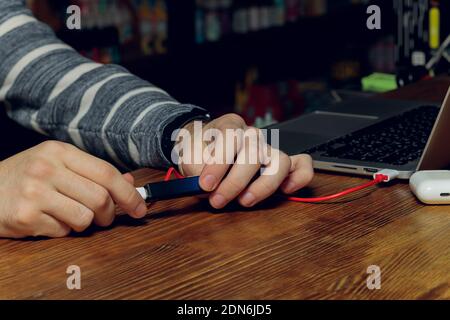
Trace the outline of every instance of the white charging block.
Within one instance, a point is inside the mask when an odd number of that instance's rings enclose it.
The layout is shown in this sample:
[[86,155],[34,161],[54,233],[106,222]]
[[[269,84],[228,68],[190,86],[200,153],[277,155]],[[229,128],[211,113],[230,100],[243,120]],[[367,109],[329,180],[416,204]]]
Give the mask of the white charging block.
[[441,205],[450,204],[450,171],[446,170],[439,171],[420,171],[413,174],[410,179],[410,187],[412,191],[418,199],[422,202],[426,204],[437,204]]

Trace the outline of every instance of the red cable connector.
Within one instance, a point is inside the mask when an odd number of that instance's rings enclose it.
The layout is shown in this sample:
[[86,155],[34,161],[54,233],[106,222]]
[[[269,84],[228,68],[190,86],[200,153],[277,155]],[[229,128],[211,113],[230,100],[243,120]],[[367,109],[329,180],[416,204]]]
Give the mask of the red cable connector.
[[[295,202],[311,203],[315,203],[332,200],[345,196],[381,183],[388,182],[392,180],[396,179],[399,174],[398,171],[387,169],[385,169],[378,172],[373,175],[373,180],[369,182],[359,186],[348,189],[338,193],[326,196],[321,197],[309,198],[302,198],[298,197],[286,196],[287,200]],[[165,176],[164,181],[168,181],[173,173],[177,179],[184,178],[176,169],[172,167],[168,171]]]

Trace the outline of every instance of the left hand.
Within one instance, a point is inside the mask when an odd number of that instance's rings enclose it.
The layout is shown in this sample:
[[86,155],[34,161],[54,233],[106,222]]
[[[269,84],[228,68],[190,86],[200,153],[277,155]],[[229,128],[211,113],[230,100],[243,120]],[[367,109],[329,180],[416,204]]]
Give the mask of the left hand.
[[[244,135],[250,130],[260,132],[256,128],[248,127],[240,116],[233,114],[227,114],[203,126],[203,133],[209,129],[216,129],[224,138],[223,146],[233,144],[232,157],[242,161],[236,161],[232,164],[228,161],[210,163],[202,158],[201,163],[193,164],[193,160],[188,162],[184,153],[178,170],[186,176],[200,176],[200,185],[206,191],[211,192],[209,199],[211,205],[217,209],[221,209],[236,198],[243,207],[251,207],[272,195],[279,189],[286,194],[293,193],[306,186],[313,180],[312,158],[308,155],[297,155],[290,157],[284,153],[267,145],[264,139],[259,139],[257,143],[249,143],[244,139],[237,143],[232,143],[226,134],[226,129],[241,130]],[[191,142],[191,154],[201,147],[201,155],[210,146],[203,141],[203,136],[194,131],[194,124],[190,123],[185,128],[193,138]],[[249,161],[252,155],[259,155],[266,148],[272,162],[268,163]],[[259,176],[255,181],[254,177],[261,168],[272,169],[271,174]],[[226,160],[227,155],[225,151],[222,160]],[[217,151],[217,146],[211,154]]]

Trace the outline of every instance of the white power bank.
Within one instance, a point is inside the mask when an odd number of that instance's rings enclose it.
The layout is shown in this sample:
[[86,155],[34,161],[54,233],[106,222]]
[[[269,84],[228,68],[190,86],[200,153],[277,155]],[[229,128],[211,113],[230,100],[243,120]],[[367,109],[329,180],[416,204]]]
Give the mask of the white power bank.
[[411,177],[409,182],[411,190],[420,201],[426,204],[450,204],[450,171],[446,170],[441,170],[439,171],[421,171],[414,173]]

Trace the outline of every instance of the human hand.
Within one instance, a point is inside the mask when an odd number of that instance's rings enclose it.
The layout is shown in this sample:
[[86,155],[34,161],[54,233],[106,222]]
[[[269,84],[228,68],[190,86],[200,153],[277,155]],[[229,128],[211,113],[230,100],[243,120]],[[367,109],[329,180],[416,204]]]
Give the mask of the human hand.
[[135,218],[143,217],[147,210],[146,205],[133,186],[133,178],[130,174],[123,175],[110,164],[100,159],[93,157],[71,145],[53,141],[48,141],[5,160],[0,163],[0,237],[20,238],[30,236],[64,237],[72,231],[81,232],[90,226],[93,222],[100,226],[109,226],[115,218],[115,204]]
[[[183,140],[187,132],[192,138],[190,144],[191,148],[190,152],[186,152],[189,148],[183,147],[179,167],[180,172],[187,176],[200,176],[200,185],[206,191],[211,192],[209,199],[211,205],[219,210],[236,198],[243,207],[251,207],[272,195],[279,189],[286,194],[292,193],[308,185],[313,177],[312,158],[308,155],[298,155],[290,157],[278,150],[266,144],[265,139],[262,139],[260,130],[246,125],[244,120],[240,116],[233,114],[228,114],[204,125],[201,133],[196,130],[193,122],[184,127],[184,132],[180,132],[177,139]],[[217,138],[208,144],[205,140],[203,134],[210,129],[216,130],[216,135],[221,133],[224,141],[219,144]],[[245,137],[250,136],[256,131],[258,138],[256,143],[249,142]],[[193,161],[194,155],[199,148],[202,155],[200,162]],[[264,174],[254,180],[255,175],[263,166],[268,174]],[[240,133],[235,136],[227,135],[227,128]],[[259,155],[258,161],[251,161],[252,155]],[[232,149],[230,153],[226,150],[231,144]],[[215,159],[209,162],[207,157]],[[218,157],[217,150],[222,151]],[[203,156],[209,153],[213,156]],[[235,161],[231,164],[230,159]]]

